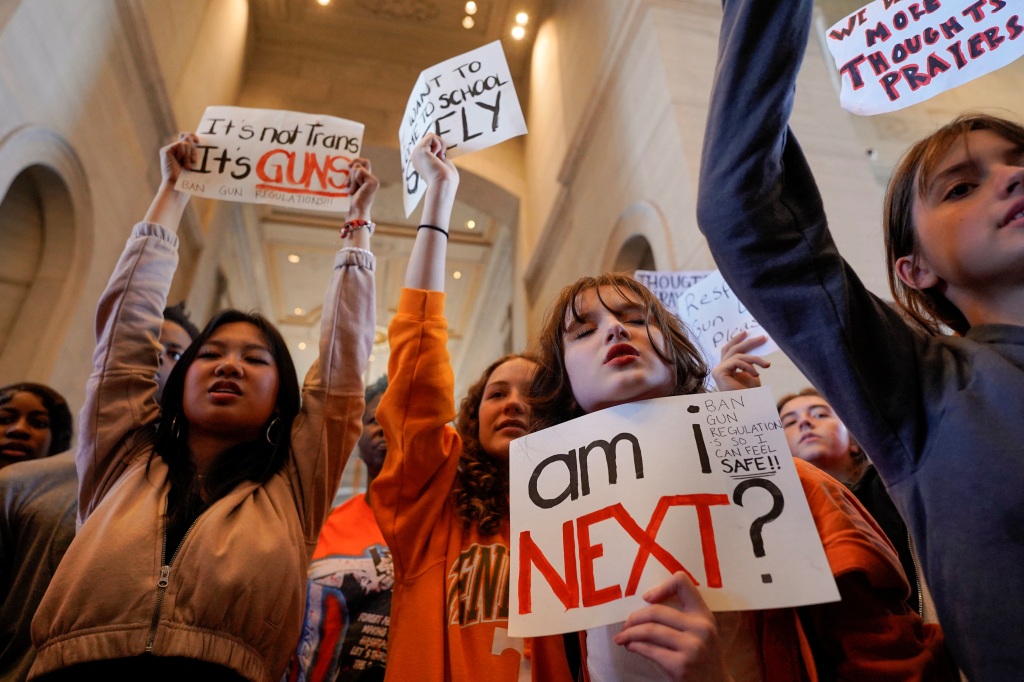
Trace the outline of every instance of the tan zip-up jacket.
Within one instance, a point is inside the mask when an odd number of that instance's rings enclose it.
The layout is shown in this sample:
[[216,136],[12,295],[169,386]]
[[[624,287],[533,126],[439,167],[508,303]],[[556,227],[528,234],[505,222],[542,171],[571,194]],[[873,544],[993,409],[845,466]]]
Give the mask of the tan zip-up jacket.
[[292,451],[283,469],[264,484],[244,483],[205,511],[189,531],[168,568],[162,566],[163,522],[168,490],[167,468],[159,456],[150,460],[158,408],[154,399],[159,333],[166,297],[177,262],[177,237],[158,224],[137,224],[99,304],[97,314],[97,347],[79,427],[78,467],[80,529],[56,573],[33,621],[32,637],[39,652],[30,677],[86,661],[144,655],[189,657],[227,666],[251,680],[274,682],[281,678],[301,628],[306,568],[348,457],[360,435],[363,406],[362,375],[371,349],[375,315],[372,253],[359,249],[343,249],[336,254],[333,274],[324,299],[319,361],[313,364],[303,385],[301,410],[291,432]]

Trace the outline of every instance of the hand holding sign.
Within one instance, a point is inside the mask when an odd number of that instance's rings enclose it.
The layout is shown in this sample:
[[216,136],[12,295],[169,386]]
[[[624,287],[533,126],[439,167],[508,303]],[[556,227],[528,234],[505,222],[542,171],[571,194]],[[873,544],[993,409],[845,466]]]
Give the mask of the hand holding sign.
[[351,198],[351,202],[348,213],[350,218],[365,218],[369,216],[375,195],[380,185],[379,179],[372,173],[370,160],[361,157],[352,161],[349,168],[349,177],[348,190]]
[[710,364],[717,362],[721,356],[723,346],[744,331],[764,336],[763,345],[746,347],[748,352],[757,347],[760,354],[765,355],[778,350],[778,346],[767,336],[759,323],[736,296],[719,271],[715,271],[684,291],[678,302],[679,316],[687,325],[691,333],[691,339],[695,341]]
[[876,0],[832,26],[825,36],[842,80],[841,105],[854,114],[869,115],[895,111],[920,102],[1009,64],[1024,54],[1024,28],[1014,0],[924,0],[909,4],[888,0]]
[[648,591],[642,596],[650,605],[637,610],[626,619],[623,630],[614,637],[614,642],[632,652],[642,655],[656,663],[668,676],[670,680],[700,680],[710,682],[718,680],[725,682],[729,679],[720,645],[716,618],[707,606],[691,579],[683,572],[678,572]]
[[411,155],[412,166],[427,186],[431,186],[459,180],[458,171],[447,155],[447,146],[443,138],[432,132],[426,134],[414,148]]
[[712,378],[720,391],[729,391],[761,387],[761,381],[756,366],[764,368],[770,367],[770,362],[761,357],[750,352],[767,342],[767,336],[750,336],[749,332],[743,330],[721,348],[721,360],[712,370]]

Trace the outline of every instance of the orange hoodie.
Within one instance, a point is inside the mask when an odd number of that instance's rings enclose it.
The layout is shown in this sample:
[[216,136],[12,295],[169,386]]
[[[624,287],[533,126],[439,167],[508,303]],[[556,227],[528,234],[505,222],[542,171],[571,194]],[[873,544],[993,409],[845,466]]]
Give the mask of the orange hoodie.
[[463,446],[450,422],[455,418],[454,379],[446,349],[447,335],[443,293],[407,289],[402,291],[398,312],[390,324],[389,384],[376,413],[386,435],[388,454],[383,469],[372,485],[373,510],[393,557],[395,573],[386,680],[514,682],[527,667],[534,680],[549,682],[571,681],[560,636],[525,641],[507,636],[509,581],[509,522],[505,521],[496,535],[481,536],[475,524],[466,529],[450,496]]

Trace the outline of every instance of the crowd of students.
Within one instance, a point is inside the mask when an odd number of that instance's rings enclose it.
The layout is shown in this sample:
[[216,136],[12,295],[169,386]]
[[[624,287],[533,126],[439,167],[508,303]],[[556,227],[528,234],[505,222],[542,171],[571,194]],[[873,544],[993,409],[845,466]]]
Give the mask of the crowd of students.
[[[97,346],[72,458],[70,411],[53,389],[25,382],[0,388],[0,672],[3,679],[419,680],[456,681],[687,680],[749,682],[812,680],[1011,680],[1024,668],[1024,616],[1016,604],[1024,593],[1020,446],[1015,427],[1024,402],[1024,127],[982,114],[958,119],[911,149],[894,173],[886,199],[885,230],[895,307],[869,293],[836,251],[809,168],[787,123],[811,20],[812,0],[727,0],[700,180],[699,223],[730,286],[816,387],[779,400],[780,419],[841,600],[796,608],[713,613],[684,572],[667,577],[623,623],[523,641],[507,636],[510,581],[509,450],[514,439],[610,406],[706,391],[710,374],[721,391],[755,387],[768,361],[750,353],[763,339],[737,336],[712,370],[679,323],[645,287],[624,273],[585,277],[567,285],[551,306],[532,353],[496,358],[457,406],[447,344],[444,289],[449,222],[460,178],[440,136],[426,134],[410,159],[428,189],[390,337],[389,375],[364,391],[362,378],[372,344],[375,305],[372,206],[379,182],[365,158],[349,167],[350,204],[324,298],[319,356],[300,387],[287,347],[273,324],[259,314],[221,311],[201,331],[165,299],[177,264],[177,228],[189,196],[174,189],[179,172],[196,161],[196,136],[184,133],[160,152],[162,182],[142,222],[135,226],[97,307]],[[370,475],[369,492],[330,510],[347,457],[356,448]]]

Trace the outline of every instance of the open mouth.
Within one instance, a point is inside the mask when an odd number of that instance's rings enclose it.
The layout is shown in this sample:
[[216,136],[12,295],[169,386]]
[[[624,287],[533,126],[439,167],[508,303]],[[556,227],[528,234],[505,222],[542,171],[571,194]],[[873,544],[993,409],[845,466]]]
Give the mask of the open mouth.
[[227,381],[217,381],[209,388],[209,393],[223,395],[225,394],[242,396],[242,392],[238,385],[233,382]]
[[621,358],[628,358],[639,357],[640,353],[635,348],[628,344],[620,343],[611,347],[607,353],[604,364],[610,363]]
[[497,431],[501,431],[508,428],[512,428],[522,431],[527,431],[527,425],[523,422],[519,420],[506,420],[498,423],[495,429]]
[[1024,202],[1018,202],[1005,216],[1000,227],[1004,227],[1011,223],[1024,218]]

